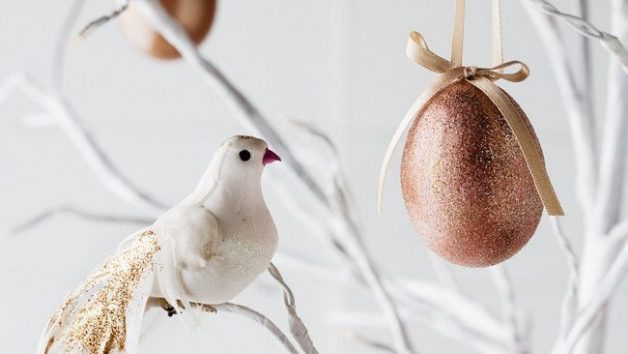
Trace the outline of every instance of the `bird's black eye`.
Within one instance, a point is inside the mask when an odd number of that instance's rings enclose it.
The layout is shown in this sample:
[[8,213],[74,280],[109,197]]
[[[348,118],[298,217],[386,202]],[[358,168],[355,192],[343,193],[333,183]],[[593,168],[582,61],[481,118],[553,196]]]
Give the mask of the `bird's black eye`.
[[242,161],[248,161],[251,157],[251,153],[247,150],[243,150],[239,152],[239,156]]

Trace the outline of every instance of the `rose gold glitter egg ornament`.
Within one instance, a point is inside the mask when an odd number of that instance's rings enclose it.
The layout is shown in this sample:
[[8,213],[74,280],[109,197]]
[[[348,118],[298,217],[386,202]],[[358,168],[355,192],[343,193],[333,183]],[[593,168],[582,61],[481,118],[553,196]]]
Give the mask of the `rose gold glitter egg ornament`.
[[[429,248],[450,262],[469,267],[482,267],[494,265],[508,259],[522,248],[536,231],[544,205],[549,215],[564,215],[546,171],[540,144],[525,114],[516,102],[493,82],[502,79],[515,82],[524,80],[528,75],[528,70],[524,63],[514,61],[501,64],[501,47],[494,61],[499,64],[492,68],[461,67],[462,37],[462,17],[464,10],[458,2],[452,60],[448,61],[430,51],[421,35],[413,31],[408,42],[407,54],[412,60],[441,75],[417,100],[401,123],[386,154],[380,180],[380,194],[387,164],[403,132],[410,126],[401,163],[401,184],[406,208],[414,227]],[[520,69],[513,73],[504,73],[516,65]],[[495,38],[501,43],[498,29]]]
[[[506,121],[497,108],[483,92],[465,80],[461,80],[450,85],[439,92],[425,105],[410,127],[403,154],[401,169],[401,180],[404,199],[409,215],[417,231],[432,250],[451,262],[467,266],[489,266],[507,259],[524,246],[533,234],[540,220],[543,207],[516,139]],[[533,135],[537,147],[538,143]]]
[[[180,53],[159,34],[151,28],[137,8],[131,0],[128,8],[118,17],[120,26],[123,34],[132,46],[149,55],[155,58],[162,59],[176,59],[181,57]],[[160,0],[161,4],[164,8],[183,28],[194,43],[200,44],[206,36],[210,29],[213,22],[216,8],[216,0]]]

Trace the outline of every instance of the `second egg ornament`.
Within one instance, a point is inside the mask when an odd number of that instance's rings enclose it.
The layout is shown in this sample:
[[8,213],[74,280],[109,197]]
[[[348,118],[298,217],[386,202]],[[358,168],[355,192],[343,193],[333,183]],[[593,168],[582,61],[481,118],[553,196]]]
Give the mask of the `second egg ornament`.
[[[180,53],[160,34],[152,29],[135,5],[131,1],[128,8],[118,17],[120,26],[123,34],[133,47],[155,58],[162,59],[176,59],[181,57]],[[216,8],[216,0],[159,0],[160,3],[171,17],[182,27],[193,42],[199,44],[203,41],[210,29],[214,20]]]

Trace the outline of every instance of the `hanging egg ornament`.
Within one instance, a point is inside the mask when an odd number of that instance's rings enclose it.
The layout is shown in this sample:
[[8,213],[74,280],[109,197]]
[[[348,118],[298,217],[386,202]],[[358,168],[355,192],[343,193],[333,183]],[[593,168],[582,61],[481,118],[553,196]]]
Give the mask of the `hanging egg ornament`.
[[[155,58],[162,59],[176,59],[181,57],[180,53],[159,34],[151,28],[142,15],[135,7],[131,1],[129,8],[118,17],[119,23],[123,34],[133,47]],[[216,0],[160,0],[161,4],[165,9],[183,28],[194,43],[200,44],[206,36],[210,29],[214,19],[216,7]]]
[[[452,263],[472,267],[482,267],[497,264],[512,256],[524,246],[534,233],[541,217],[543,207],[519,144],[507,122],[494,103],[481,90],[463,79],[451,84],[433,96],[419,112],[409,130],[402,158],[401,179],[404,201],[412,223],[429,248]],[[527,119],[525,121],[540,155],[541,147]],[[511,102],[521,115],[526,116],[517,103],[508,96]]]
[[382,193],[387,167],[404,131],[409,127],[401,163],[401,183],[405,205],[412,223],[429,248],[450,262],[469,267],[484,267],[497,264],[511,257],[529,241],[538,225],[544,208],[549,216],[560,216],[564,213],[547,172],[543,155],[538,139],[527,117],[519,105],[496,82],[501,81],[522,82],[529,76],[529,67],[517,60],[504,62],[503,57],[499,0],[493,2],[493,68],[462,65],[465,0],[456,0],[451,59],[448,60],[431,51],[421,33],[411,31],[405,53],[414,62],[439,75],[414,102],[399,125],[387,149],[380,173],[378,206],[381,207]]

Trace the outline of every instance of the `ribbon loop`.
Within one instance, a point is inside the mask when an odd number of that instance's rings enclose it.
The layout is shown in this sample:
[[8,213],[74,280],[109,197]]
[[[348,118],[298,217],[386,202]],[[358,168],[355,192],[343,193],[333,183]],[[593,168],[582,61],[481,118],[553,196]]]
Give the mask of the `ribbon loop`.
[[[512,82],[520,82],[526,79],[529,75],[529,69],[527,65],[519,61],[511,61],[489,68],[482,68],[478,69],[477,75],[486,77],[494,81],[501,79]],[[509,68],[519,65],[519,69],[511,73],[505,73],[504,71]]]
[[409,38],[406,49],[406,54],[409,58],[432,72],[440,73],[444,73],[453,68],[451,62],[436,54],[430,50],[421,34],[417,32],[411,32]]

